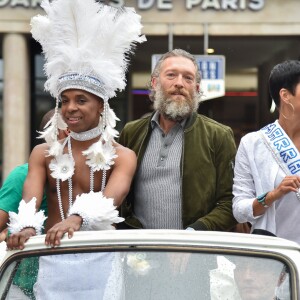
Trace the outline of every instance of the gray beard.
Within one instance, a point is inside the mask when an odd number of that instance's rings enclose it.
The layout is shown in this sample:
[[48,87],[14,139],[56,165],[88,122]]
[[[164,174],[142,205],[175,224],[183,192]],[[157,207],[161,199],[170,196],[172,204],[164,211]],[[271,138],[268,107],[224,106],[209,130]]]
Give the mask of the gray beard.
[[175,121],[180,121],[191,115],[192,113],[197,111],[200,101],[200,97],[194,92],[192,99],[186,99],[183,101],[177,101],[170,98],[166,99],[164,94],[161,88],[160,84],[157,84],[157,89],[154,96],[154,109],[158,111],[168,119]]

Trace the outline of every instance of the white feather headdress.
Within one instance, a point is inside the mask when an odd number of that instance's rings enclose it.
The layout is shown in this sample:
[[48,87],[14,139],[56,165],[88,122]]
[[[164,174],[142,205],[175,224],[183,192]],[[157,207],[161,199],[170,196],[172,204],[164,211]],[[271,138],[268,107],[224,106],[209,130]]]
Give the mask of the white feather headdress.
[[32,35],[42,46],[46,60],[45,69],[48,80],[46,82],[45,87],[56,99],[63,90],[80,86],[105,100],[114,97],[117,90],[124,90],[126,82],[125,78],[128,62],[128,56],[131,52],[134,45],[145,41],[145,37],[141,35],[140,15],[136,14],[133,8],[115,8],[90,0],[55,0],[51,2],[43,0],[41,6],[48,16],[34,16],[31,21]]
[[[57,139],[59,125],[58,108],[59,99],[62,92],[68,89],[81,89],[99,96],[104,102],[104,109],[103,116],[99,123],[99,128],[102,127],[102,135],[97,147],[86,150],[84,154],[88,157],[87,164],[95,170],[103,169],[102,165],[96,165],[91,161],[96,161],[97,157],[105,157],[104,151],[112,152],[111,143],[118,134],[114,128],[118,119],[108,105],[108,99],[114,97],[117,91],[124,90],[126,83],[125,76],[129,61],[129,57],[137,43],[143,43],[146,39],[141,33],[142,26],[140,17],[133,8],[114,8],[92,0],[43,0],[41,6],[46,12],[45,16],[39,15],[31,18],[32,35],[42,46],[46,62],[44,67],[47,77],[45,88],[56,100],[56,114],[47,125],[41,137],[47,136],[50,148],[47,154],[56,157],[62,154],[62,147]],[[112,164],[108,162],[106,166]],[[106,147],[102,146],[106,143]]]

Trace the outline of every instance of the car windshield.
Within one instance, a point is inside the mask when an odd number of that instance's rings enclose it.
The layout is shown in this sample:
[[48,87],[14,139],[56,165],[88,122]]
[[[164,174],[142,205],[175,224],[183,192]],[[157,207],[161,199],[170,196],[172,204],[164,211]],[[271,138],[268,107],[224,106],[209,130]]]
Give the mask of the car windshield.
[[289,268],[282,262],[271,258],[235,255],[222,255],[217,253],[157,251],[127,251],[81,253],[35,256],[15,260],[10,263],[2,274],[0,288],[0,299],[128,299],[133,300],[140,299],[217,299],[246,300],[291,299]]

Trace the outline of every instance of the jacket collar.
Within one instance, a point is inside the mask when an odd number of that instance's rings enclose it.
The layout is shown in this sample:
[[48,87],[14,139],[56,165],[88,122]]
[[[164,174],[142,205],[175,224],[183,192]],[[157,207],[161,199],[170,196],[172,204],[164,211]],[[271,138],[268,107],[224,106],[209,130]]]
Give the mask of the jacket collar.
[[[187,129],[193,125],[197,116],[197,113],[195,112],[188,117],[182,121],[181,122],[182,127],[185,129]],[[150,117],[150,126],[153,130],[154,125],[155,122],[158,126],[159,124],[159,113],[160,112],[156,111],[152,113]]]

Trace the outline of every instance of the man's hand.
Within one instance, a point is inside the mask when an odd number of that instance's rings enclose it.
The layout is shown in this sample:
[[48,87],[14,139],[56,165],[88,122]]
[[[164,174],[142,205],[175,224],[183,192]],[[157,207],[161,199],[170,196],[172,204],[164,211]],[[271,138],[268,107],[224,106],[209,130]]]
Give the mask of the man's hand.
[[19,232],[11,235],[7,237],[6,244],[7,242],[7,248],[11,250],[15,250],[20,249],[18,250],[23,250],[25,246],[25,242],[32,236],[36,235],[36,233],[35,229],[31,227],[26,227],[28,228],[25,228]]
[[48,246],[54,247],[60,245],[60,241],[64,234],[68,232],[68,238],[72,238],[74,231],[78,231],[80,228],[82,223],[82,219],[80,216],[76,215],[72,215],[68,217],[68,218],[61,222],[56,224],[52,228],[48,230],[47,235],[46,233],[45,244]]

